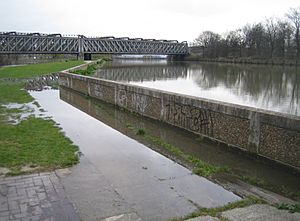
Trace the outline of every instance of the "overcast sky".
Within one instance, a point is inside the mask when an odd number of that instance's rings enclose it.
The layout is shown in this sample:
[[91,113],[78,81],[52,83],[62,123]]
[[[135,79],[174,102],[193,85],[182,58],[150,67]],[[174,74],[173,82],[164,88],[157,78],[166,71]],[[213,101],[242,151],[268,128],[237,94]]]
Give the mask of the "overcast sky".
[[171,40],[176,39],[182,41],[186,40],[191,41],[195,38],[203,31],[210,30],[221,34],[234,29],[241,27],[247,23],[252,23],[261,21],[268,17],[274,16],[283,17],[290,7],[296,7],[300,6],[300,0],[200,0],[1,0],[0,15],[0,31],[38,32],[47,33],[80,34],[91,36],[141,37],[146,38],[167,39]]

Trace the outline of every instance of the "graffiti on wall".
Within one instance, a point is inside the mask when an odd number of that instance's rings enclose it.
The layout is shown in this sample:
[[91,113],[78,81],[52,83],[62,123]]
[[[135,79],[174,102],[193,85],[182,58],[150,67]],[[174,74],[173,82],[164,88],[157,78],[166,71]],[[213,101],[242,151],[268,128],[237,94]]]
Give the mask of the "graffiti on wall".
[[171,123],[178,126],[189,129],[189,130],[210,136],[213,136],[213,118],[210,111],[208,110],[197,108],[190,105],[186,105],[175,103],[171,103],[173,104],[168,104],[165,106],[166,112],[166,120]]
[[117,101],[118,105],[122,106],[123,107],[127,107],[127,94],[126,90],[122,90],[122,89],[118,91],[117,96]]
[[132,101],[133,107],[134,107],[136,111],[144,113],[147,106],[147,97],[144,95],[134,93],[132,96]]
[[63,86],[69,87],[70,86],[69,83],[69,79],[64,77],[60,77],[59,79],[59,83],[62,87]]
[[96,97],[101,98],[103,97],[103,94],[101,86],[96,84],[94,87],[94,92]]

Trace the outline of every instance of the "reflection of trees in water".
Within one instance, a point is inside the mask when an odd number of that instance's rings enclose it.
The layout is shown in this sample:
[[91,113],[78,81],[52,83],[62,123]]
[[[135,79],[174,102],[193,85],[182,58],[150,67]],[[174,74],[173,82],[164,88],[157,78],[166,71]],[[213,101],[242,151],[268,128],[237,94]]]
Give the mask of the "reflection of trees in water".
[[299,72],[296,67],[264,66],[250,66],[242,65],[212,64],[206,63],[208,64],[192,65],[188,71],[190,75],[199,86],[204,89],[210,89],[214,87],[222,86],[226,88],[230,88],[231,92],[240,97],[251,97],[251,101],[255,101],[263,107],[268,107],[269,104],[278,106],[282,105],[287,106],[288,110],[286,112],[295,114],[299,111],[300,87],[299,89],[300,81]]

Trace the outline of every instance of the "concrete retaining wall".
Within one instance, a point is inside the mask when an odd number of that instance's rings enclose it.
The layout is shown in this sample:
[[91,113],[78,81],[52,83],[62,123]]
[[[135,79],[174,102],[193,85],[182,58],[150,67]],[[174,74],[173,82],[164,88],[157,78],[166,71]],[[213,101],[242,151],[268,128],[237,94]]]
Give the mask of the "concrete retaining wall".
[[281,114],[273,112],[215,101],[147,88],[90,77],[77,75],[66,72],[60,72],[60,85],[80,92],[90,96],[119,106],[129,110],[151,118],[157,119],[170,124],[219,141],[265,157],[296,168],[300,170],[300,117]]

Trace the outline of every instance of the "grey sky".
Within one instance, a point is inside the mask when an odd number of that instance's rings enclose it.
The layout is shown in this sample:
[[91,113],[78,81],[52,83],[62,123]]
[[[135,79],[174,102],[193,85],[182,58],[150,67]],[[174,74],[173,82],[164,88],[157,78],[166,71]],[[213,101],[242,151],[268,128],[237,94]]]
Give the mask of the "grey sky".
[[15,31],[72,34],[83,34],[89,36],[112,36],[121,37],[125,36],[134,37],[165,39],[174,39],[191,41],[198,36],[201,31],[210,30],[221,33],[238,28],[248,23],[258,22],[272,16],[283,17],[290,7],[296,7],[300,6],[300,0],[204,0],[206,1],[198,0],[1,0],[0,15],[0,31]]

